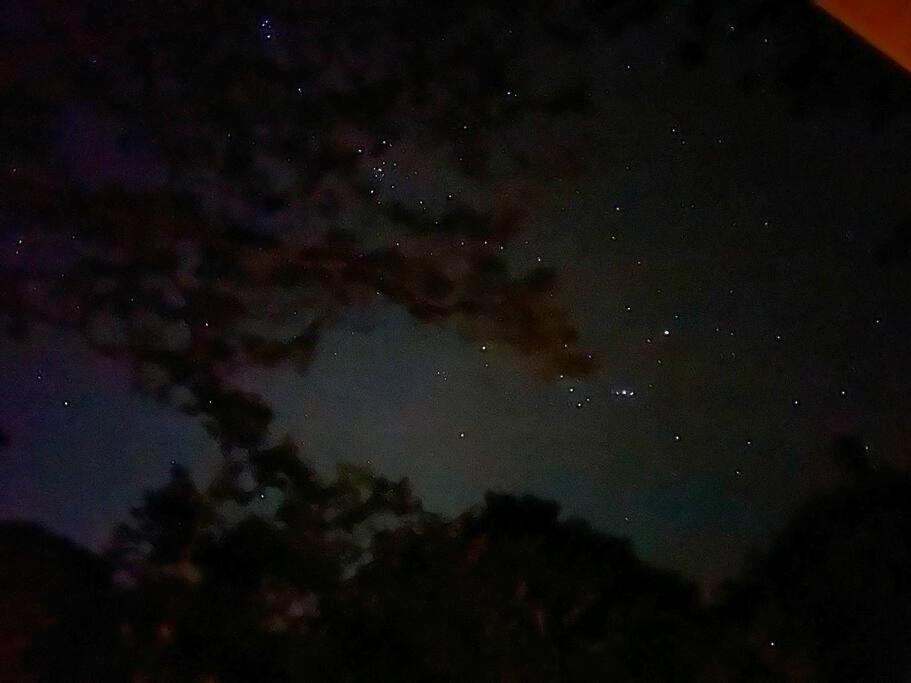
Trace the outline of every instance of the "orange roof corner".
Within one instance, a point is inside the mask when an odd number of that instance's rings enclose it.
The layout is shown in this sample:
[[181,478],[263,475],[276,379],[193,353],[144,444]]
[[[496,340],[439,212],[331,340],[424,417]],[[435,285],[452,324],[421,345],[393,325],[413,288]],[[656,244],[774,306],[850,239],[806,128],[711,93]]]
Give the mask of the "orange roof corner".
[[817,4],[906,69],[911,71],[911,0],[817,0]]

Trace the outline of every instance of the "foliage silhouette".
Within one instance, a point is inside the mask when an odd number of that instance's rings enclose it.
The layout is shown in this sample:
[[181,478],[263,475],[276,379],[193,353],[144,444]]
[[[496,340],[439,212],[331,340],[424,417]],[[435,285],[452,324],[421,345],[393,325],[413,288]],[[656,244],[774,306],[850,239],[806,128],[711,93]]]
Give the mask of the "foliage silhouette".
[[[18,643],[30,642],[30,680],[121,681],[375,680],[450,681],[674,681],[900,681],[908,670],[907,638],[911,633],[911,608],[905,578],[911,565],[908,522],[911,481],[906,475],[870,463],[858,442],[845,438],[833,445],[833,458],[845,466],[841,485],[802,504],[768,550],[753,555],[742,578],[730,582],[715,603],[705,603],[695,585],[639,561],[626,540],[593,530],[581,520],[561,519],[557,503],[490,492],[483,504],[449,520],[425,511],[405,481],[393,482],[359,468],[342,467],[333,481],[321,481],[286,442],[257,463],[229,463],[208,488],[200,491],[182,468],[175,468],[170,484],[148,494],[103,560],[32,527],[0,525],[2,603],[13,606],[8,619]],[[260,487],[249,472],[258,467],[270,484]]]
[[[262,398],[242,390],[235,375],[249,367],[308,367],[326,330],[348,310],[388,301],[429,324],[444,324],[528,358],[543,375],[591,373],[592,360],[576,348],[576,332],[553,298],[553,272],[511,273],[500,250],[520,235],[553,177],[575,174],[589,107],[584,77],[553,84],[522,61],[556,47],[585,74],[583,45],[659,17],[669,2],[534,2],[520,15],[512,2],[468,2],[443,10],[400,1],[279,3],[265,16],[243,4],[90,2],[73,5],[52,1],[21,5],[18,30],[2,29],[0,140],[10,170],[0,175],[3,234],[17,243],[15,258],[3,256],[0,309],[11,336],[45,323],[70,327],[98,350],[128,359],[143,390],[203,420],[227,456],[222,474],[203,491],[178,467],[169,485],[148,495],[103,560],[22,525],[2,526],[2,600],[32,644],[28,665],[40,681],[366,680],[381,676],[398,680],[899,680],[910,664],[904,645],[911,630],[906,582],[910,482],[897,472],[872,468],[855,446],[842,441],[837,455],[849,473],[841,489],[806,503],[768,552],[758,556],[716,609],[701,604],[695,586],[637,560],[627,542],[560,518],[557,504],[497,494],[451,521],[426,511],[407,485],[349,466],[325,483],[302,461],[291,442],[266,445],[273,412]],[[733,4],[692,0],[682,10],[690,22],[680,37],[679,58],[695,67],[707,62],[723,40],[752,41],[769,27],[792,27],[775,61],[744,65],[743,88],[785,86],[796,111],[868,100],[876,122],[907,101],[908,90],[854,39],[802,3],[770,0]],[[376,193],[400,149],[422,175],[439,175],[437,202],[417,203],[419,190]]]
[[[82,680],[305,680],[318,671],[321,680],[358,681],[385,677],[400,680],[588,680],[605,675],[622,680],[661,680],[685,670],[695,677],[708,659],[699,645],[699,599],[694,586],[639,562],[626,541],[595,532],[580,520],[561,521],[556,503],[489,493],[484,505],[449,521],[424,511],[405,481],[392,482],[358,468],[342,467],[334,482],[321,482],[297,457],[291,444],[283,444],[268,488],[243,489],[247,473],[236,466],[202,493],[179,466],[166,487],[150,493],[120,532],[108,558],[115,569],[115,586],[99,601],[116,607],[79,623],[65,619],[36,641],[35,661],[42,680],[58,680],[70,670],[87,671]],[[83,632],[79,652],[57,652],[72,627]],[[67,661],[74,656],[81,660],[78,670]]]
[[[590,373],[592,358],[575,348],[576,331],[553,297],[552,272],[510,273],[501,251],[537,211],[552,180],[578,172],[590,107],[586,49],[673,11],[684,21],[675,27],[682,60],[698,65],[731,40],[748,46],[770,31],[777,41],[773,52],[744,61],[744,86],[787,88],[797,109],[871,103],[878,121],[910,100],[908,84],[833,22],[797,0],[688,1],[532,2],[519,14],[506,2],[469,2],[444,10],[401,1],[273,3],[267,15],[241,2],[212,7],[190,0],[168,3],[101,2],[14,3],[1,30],[4,98],[0,139],[9,171],[0,175],[3,232],[16,249],[2,264],[0,311],[8,333],[20,337],[40,321],[73,329],[98,350],[127,358],[142,389],[200,418],[225,450],[263,445],[273,412],[262,398],[243,390],[235,380],[241,369],[282,364],[306,369],[325,331],[349,308],[389,302],[432,324],[446,324],[527,357],[545,376]],[[394,169],[399,149],[430,185],[394,192],[385,188],[382,177],[408,174]],[[556,81],[541,72],[554,49],[566,59],[566,76]]]
[[79,654],[82,648],[90,647],[94,653],[100,647],[116,645],[116,642],[103,643],[104,632],[86,628],[86,621],[96,615],[104,619],[107,597],[110,593],[111,566],[103,559],[63,538],[51,533],[32,523],[8,521],[0,524],[0,647],[0,680],[7,681],[27,680],[28,654],[30,648],[50,652],[65,663],[65,676],[75,680],[90,680],[99,672],[108,681],[111,671],[103,661],[94,661],[85,668]]
[[785,680],[864,681],[905,681],[911,662],[907,644],[911,631],[911,595],[906,581],[911,564],[911,480],[906,473],[884,465],[873,466],[863,445],[853,438],[840,438],[833,446],[833,456],[844,477],[837,490],[815,496],[801,506],[766,553],[754,557],[743,580],[731,590],[726,604],[732,620],[741,625],[756,643],[774,675]]
[[[165,4],[50,2],[18,7],[17,29],[5,35],[2,81],[7,94],[0,135],[11,170],[0,177],[5,233],[17,236],[15,255],[3,268],[0,304],[10,334],[22,335],[38,321],[71,327],[101,352],[127,357],[142,388],[202,420],[226,450],[262,445],[272,414],[261,398],[241,390],[232,379],[237,369],[282,364],[306,368],[325,330],[347,308],[391,302],[427,323],[447,324],[528,357],[545,375],[589,373],[592,359],[574,348],[575,331],[552,297],[553,277],[546,269],[511,274],[501,252],[535,210],[545,181],[575,172],[569,163],[585,135],[564,133],[584,112],[584,85],[544,83],[520,58],[529,47],[558,44],[572,56],[595,25],[611,17],[595,3],[535,3],[519,22],[507,4],[474,4],[443,12],[391,0],[368,3],[274,3],[271,15],[260,15],[242,2],[215,9],[189,0]],[[394,170],[399,146],[431,186],[398,194],[385,187],[380,176],[410,173]],[[528,86],[519,109],[512,91]]]

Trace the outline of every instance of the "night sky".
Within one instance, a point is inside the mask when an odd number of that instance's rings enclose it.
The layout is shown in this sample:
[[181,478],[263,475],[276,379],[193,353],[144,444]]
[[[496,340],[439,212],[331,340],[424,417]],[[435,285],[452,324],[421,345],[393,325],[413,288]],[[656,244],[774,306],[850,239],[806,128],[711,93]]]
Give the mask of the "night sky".
[[[552,378],[486,332],[423,323],[384,297],[344,309],[324,334],[305,373],[285,367],[238,369],[233,380],[263,398],[276,412],[270,435],[291,434],[322,472],[340,461],[367,463],[383,475],[408,477],[429,508],[453,515],[492,489],[551,497],[604,531],[629,536],[642,557],[707,582],[736,572],[747,550],[763,545],[800,501],[834,481],[826,448],[839,434],[857,434],[877,457],[905,467],[911,430],[910,268],[889,258],[895,229],[911,216],[910,111],[878,115],[854,79],[834,69],[824,87],[843,96],[817,106],[813,82],[795,88],[773,72],[809,27],[770,21],[748,31],[719,17],[721,31],[695,66],[679,55],[687,16],[683,9],[662,11],[616,36],[594,32],[571,58],[566,50],[526,34],[500,94],[518,117],[485,143],[495,158],[501,138],[520,150],[544,139],[549,165],[541,171],[532,153],[511,169],[511,181],[475,181],[446,156],[463,134],[454,129],[449,139],[427,138],[419,113],[403,119],[393,144],[370,144],[357,163],[378,202],[401,203],[433,215],[453,200],[488,206],[502,196],[535,206],[500,253],[517,272],[543,266],[556,271],[556,298],[579,331],[578,347],[597,362],[590,376],[556,372]],[[143,490],[166,481],[171,460],[185,464],[202,480],[222,459],[217,445],[195,419],[162,405],[135,388],[129,363],[97,354],[74,332],[43,325],[24,343],[3,339],[0,355],[0,421],[9,443],[0,453],[0,516],[35,519],[97,549]],[[140,122],[132,124],[129,144],[95,97],[69,94],[55,114],[49,152],[64,182],[89,192],[112,187],[133,195],[167,186],[171,161]],[[818,11],[812,20],[883,79],[900,79],[899,70]],[[584,111],[554,114],[547,121],[524,111],[535,96],[579,83],[590,103]],[[21,214],[3,213],[3,267],[48,254],[30,247],[29,229]],[[293,49],[279,12],[261,11],[248,23],[253,42],[269,55]],[[212,167],[208,176],[179,182],[207,188],[207,212],[232,211],[229,183]],[[5,3],[4,34],[40,35],[40,21],[25,2]],[[389,225],[344,216],[343,225],[368,244],[399,240]],[[246,216],[269,232],[307,211],[303,202],[278,214]],[[115,55],[96,43],[87,47],[85,68],[116,71]],[[267,162],[272,184],[295,183],[299,169]],[[0,161],[7,176],[22,174],[22,159],[12,154]],[[4,69],[7,82],[20,78],[42,80],[22,65]]]

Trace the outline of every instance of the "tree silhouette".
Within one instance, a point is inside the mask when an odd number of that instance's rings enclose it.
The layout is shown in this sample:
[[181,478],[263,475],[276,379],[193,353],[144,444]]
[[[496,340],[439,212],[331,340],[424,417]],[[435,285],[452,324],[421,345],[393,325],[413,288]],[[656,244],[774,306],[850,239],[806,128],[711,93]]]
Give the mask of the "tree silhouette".
[[[696,589],[671,574],[649,568],[634,556],[628,541],[595,532],[580,520],[560,520],[556,503],[489,493],[484,504],[450,521],[424,511],[405,481],[392,482],[358,468],[342,467],[335,481],[322,482],[301,461],[287,442],[252,464],[229,465],[206,491],[200,491],[179,467],[168,485],[149,494],[122,529],[110,555],[117,585],[98,602],[114,606],[91,619],[63,620],[37,640],[32,662],[41,680],[58,680],[73,670],[67,659],[78,657],[81,680],[226,681],[319,679],[343,681],[373,680],[377,675],[402,680],[562,681],[567,680],[667,680],[679,675],[694,680],[715,670]],[[71,628],[81,632],[79,653],[62,649]],[[266,486],[245,487],[255,469]]]
[[862,444],[854,438],[840,438],[833,446],[833,456],[845,479],[836,490],[812,497],[799,508],[768,551],[754,556],[745,578],[733,587],[726,603],[733,623],[739,623],[766,665],[766,676],[785,680],[866,681],[904,681],[911,666],[907,644],[911,629],[911,596],[906,579],[911,562],[911,481],[906,474],[885,466],[873,467]]
[[103,680],[111,680],[112,670],[104,659],[87,661],[82,658],[82,650],[88,646],[94,654],[117,643],[103,640],[110,633],[86,627],[92,617],[108,622],[111,567],[105,560],[65,539],[27,522],[9,521],[0,523],[0,651],[0,681],[30,680],[28,675],[30,652],[35,649],[52,654],[65,676],[55,680],[90,680],[100,673]]
[[406,680],[558,681],[575,680],[670,680],[675,677],[696,679],[712,670],[696,590],[673,575],[648,568],[635,557],[627,540],[596,533],[582,520],[558,520],[559,505],[529,497],[488,494],[483,507],[467,512],[454,521],[417,528],[403,527],[379,534],[374,543],[372,560],[358,573],[353,596],[329,631],[336,648],[322,650],[346,665],[346,670],[332,680],[368,680],[374,671],[401,671]]
[[[506,2],[468,2],[441,11],[399,1],[275,3],[266,15],[241,2],[212,7],[190,0],[171,3],[58,2],[16,3],[6,17],[0,78],[5,94],[0,129],[5,169],[0,175],[1,225],[7,243],[0,278],[0,309],[9,334],[20,335],[40,321],[72,328],[98,350],[128,358],[140,387],[202,420],[224,449],[262,445],[273,413],[261,397],[243,391],[234,381],[237,369],[284,364],[305,369],[326,329],[347,309],[389,301],[428,323],[444,324],[527,357],[545,375],[588,373],[592,359],[575,348],[576,332],[553,297],[553,273],[544,269],[512,274],[502,253],[534,213],[553,179],[578,173],[588,99],[586,47],[661,16],[672,6],[664,1],[532,2],[519,14]],[[686,22],[676,27],[684,61],[700,63],[724,41],[755,42],[768,28],[777,29],[784,42],[757,63],[744,59],[744,82],[782,82],[806,102],[873,101],[883,117],[909,90],[840,28],[804,3],[782,0],[694,1],[674,6]],[[553,49],[567,60],[564,79],[541,75]]]
[[[639,562],[627,543],[560,516],[556,503],[496,494],[452,521],[426,512],[407,484],[345,466],[331,482],[319,479],[290,442],[269,443],[272,408],[235,381],[240,370],[280,365],[306,370],[327,330],[347,311],[388,301],[428,324],[443,325],[525,357],[544,376],[591,373],[592,359],[576,347],[576,331],[554,297],[555,274],[543,268],[514,273],[503,253],[542,206],[556,179],[578,174],[589,104],[584,46],[663,15],[671,2],[536,0],[517,12],[514,2],[468,2],[444,8],[395,0],[272,3],[267,15],[244,3],[43,2],[16,4],[2,29],[0,223],[6,248],[0,262],[0,313],[9,335],[20,336],[44,324],[69,327],[97,350],[126,359],[140,388],[204,422],[227,456],[221,475],[203,491],[178,467],[166,487],[147,495],[103,562],[30,530],[4,528],[3,596],[12,613],[38,615],[24,630],[45,625],[28,662],[40,681],[366,680],[380,674],[403,680],[897,680],[908,668],[908,481],[895,473],[875,470],[848,441],[837,452],[850,478],[840,491],[810,501],[715,612],[703,607],[693,586]],[[773,60],[744,63],[742,87],[785,86],[797,111],[870,101],[875,121],[907,102],[908,89],[858,42],[803,3],[781,0],[729,3],[694,0],[684,4],[678,58],[696,67],[713,57],[722,41],[756,41],[768,27],[790,27]],[[569,76],[558,80],[540,73],[552,48],[567,56]],[[43,572],[49,581],[36,596],[21,590]]]
[[[315,659],[313,631],[319,628],[322,612],[335,610],[367,550],[374,524],[414,524],[424,513],[405,481],[392,482],[360,468],[342,465],[334,481],[323,482],[300,460],[293,445],[286,442],[227,465],[207,490],[200,491],[183,468],[175,467],[168,485],[147,495],[143,504],[133,510],[131,523],[121,526],[109,556],[115,571],[116,587],[106,597],[116,607],[109,619],[94,619],[91,626],[66,622],[37,643],[37,652],[47,654],[73,628],[93,634],[78,654],[89,672],[83,680],[206,680],[210,677],[220,681],[285,680]],[[37,671],[49,681],[66,677],[66,661],[40,654],[35,657]],[[120,668],[111,674],[112,662],[120,662]]]
[[[465,333],[529,357],[545,375],[587,373],[592,359],[574,348],[575,332],[552,296],[553,274],[545,269],[511,274],[502,252],[528,219],[546,182],[573,173],[573,150],[585,137],[564,132],[585,106],[584,78],[549,84],[520,58],[555,43],[571,55],[598,23],[609,24],[613,13],[595,3],[536,3],[518,18],[507,4],[471,3],[440,12],[393,0],[370,3],[276,2],[267,16],[241,2],[213,8],[188,0],[175,3],[40,3],[15,8],[17,30],[6,35],[1,81],[6,93],[1,136],[8,167],[0,178],[4,228],[13,253],[3,264],[0,305],[10,333],[20,335],[41,321],[74,329],[99,351],[127,357],[142,388],[200,418],[225,449],[261,445],[272,414],[262,399],[238,389],[232,378],[238,368],[284,364],[306,368],[324,331],[344,309],[390,301],[430,324],[451,324]],[[399,170],[398,149],[412,161]]]
[[910,564],[908,477],[882,466],[857,466],[867,456],[859,442],[844,438],[833,445],[833,456],[843,467],[843,484],[802,504],[768,550],[755,554],[742,577],[730,583],[714,605],[703,602],[695,586],[638,560],[627,541],[594,530],[581,520],[561,518],[557,503],[491,492],[483,503],[449,520],[424,510],[405,481],[393,482],[359,468],[342,467],[331,482],[316,477],[289,442],[231,463],[203,491],[178,467],[167,485],[148,494],[103,561],[30,527],[0,525],[0,545],[7,549],[0,564],[0,601],[15,615],[40,615],[15,620],[16,643],[32,643],[26,663],[34,680],[121,681],[375,680],[376,676],[406,681],[602,681],[899,681],[907,673],[911,609],[905,578]]

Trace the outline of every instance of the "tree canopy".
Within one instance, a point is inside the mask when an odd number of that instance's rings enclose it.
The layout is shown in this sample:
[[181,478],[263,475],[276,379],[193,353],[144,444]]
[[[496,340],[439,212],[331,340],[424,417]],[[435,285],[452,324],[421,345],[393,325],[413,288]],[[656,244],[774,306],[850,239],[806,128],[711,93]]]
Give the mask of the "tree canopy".
[[[75,330],[97,350],[127,358],[142,389],[202,420],[224,448],[261,446],[271,420],[271,407],[235,383],[237,369],[282,364],[306,369],[325,330],[346,310],[391,302],[418,318],[509,349],[547,376],[591,373],[592,357],[577,347],[577,331],[554,295],[554,274],[545,268],[517,271],[503,254],[562,181],[580,172],[582,153],[593,132],[587,60],[593,46],[638,25],[672,16],[676,58],[698,68],[731,42],[747,44],[773,32],[775,48],[760,61],[743,59],[743,88],[786,85],[796,109],[836,106],[844,100],[870,102],[879,120],[907,93],[890,74],[872,68],[874,56],[806,3],[789,0],[601,2],[532,2],[519,12],[508,2],[470,2],[443,9],[394,0],[368,2],[275,2],[265,11],[246,4],[103,2],[12,3],[4,24],[0,142],[4,150],[0,222],[6,243],[0,286],[0,314],[9,334],[20,336],[41,321]],[[560,79],[545,68],[558,52],[562,66]]]

